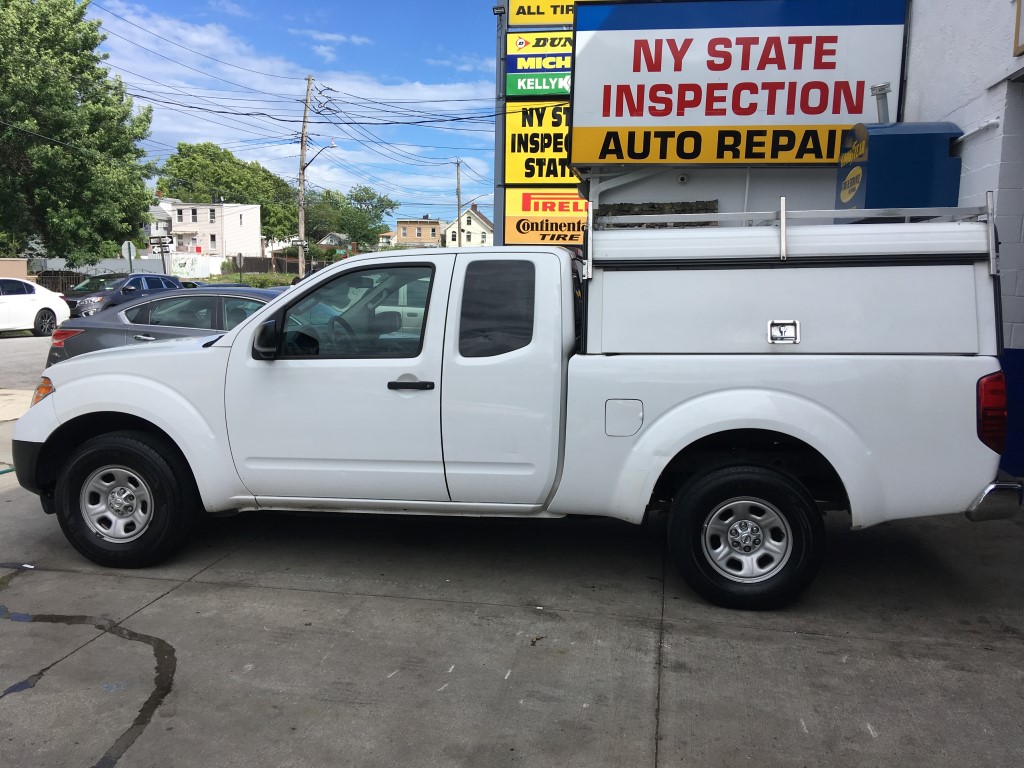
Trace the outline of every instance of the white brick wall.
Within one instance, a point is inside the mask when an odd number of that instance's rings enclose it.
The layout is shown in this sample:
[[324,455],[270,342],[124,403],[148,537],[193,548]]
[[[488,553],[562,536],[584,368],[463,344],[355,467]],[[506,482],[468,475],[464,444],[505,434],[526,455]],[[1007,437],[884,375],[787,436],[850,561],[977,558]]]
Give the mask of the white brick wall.
[[[1010,348],[1024,349],[1024,83],[1009,81],[1024,69],[1024,57],[1013,57],[1013,40],[1017,1],[1000,0],[913,0],[911,6],[905,111],[905,121],[952,121],[969,134],[959,146],[963,165],[960,200],[962,205],[982,205],[987,191],[995,192],[1002,275],[1004,340]],[[995,120],[999,124],[971,132]]]

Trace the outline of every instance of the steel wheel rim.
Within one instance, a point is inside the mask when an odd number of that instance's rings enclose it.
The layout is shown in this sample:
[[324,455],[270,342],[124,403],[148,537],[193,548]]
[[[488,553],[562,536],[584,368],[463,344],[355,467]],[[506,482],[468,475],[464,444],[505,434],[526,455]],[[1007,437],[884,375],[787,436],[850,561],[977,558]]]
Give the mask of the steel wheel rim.
[[105,540],[116,543],[128,543],[138,538],[147,530],[152,518],[153,498],[147,483],[140,475],[129,468],[119,465],[109,465],[93,471],[83,485],[80,495],[80,508],[84,519],[90,530]]
[[40,329],[43,334],[51,335],[55,329],[56,325],[56,315],[51,311],[48,310],[43,312],[41,316]]
[[754,497],[736,497],[723,502],[710,512],[703,524],[701,537],[702,551],[708,563],[722,576],[737,583],[757,583],[772,578],[784,568],[790,557],[793,547],[791,527],[778,508],[765,500]]

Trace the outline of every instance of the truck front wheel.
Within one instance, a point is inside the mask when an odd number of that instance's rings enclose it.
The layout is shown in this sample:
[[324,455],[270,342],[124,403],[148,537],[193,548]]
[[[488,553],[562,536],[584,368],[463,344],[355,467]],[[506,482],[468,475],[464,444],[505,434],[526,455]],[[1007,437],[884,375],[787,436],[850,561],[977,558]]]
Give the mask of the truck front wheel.
[[132,568],[152,565],[164,559],[183,545],[193,525],[196,506],[190,472],[177,457],[176,451],[157,437],[141,432],[115,432],[96,437],[85,442],[74,451],[62,471],[54,493],[55,511],[65,536],[81,554],[100,565]]
[[813,499],[799,482],[790,476],[766,467],[736,466],[716,470],[687,485],[675,498],[668,532],[670,549],[684,578],[695,591],[710,602],[729,608],[761,610],[777,608],[794,600],[810,583],[818,571],[823,555],[825,537],[822,516]]

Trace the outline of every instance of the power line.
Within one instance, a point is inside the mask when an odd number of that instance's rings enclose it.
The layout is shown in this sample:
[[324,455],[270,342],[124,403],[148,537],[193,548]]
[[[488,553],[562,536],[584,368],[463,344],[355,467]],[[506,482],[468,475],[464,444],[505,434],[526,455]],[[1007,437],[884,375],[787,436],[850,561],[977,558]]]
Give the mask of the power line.
[[190,66],[135,42],[133,40],[108,29],[106,33],[124,40],[130,44],[159,57],[185,68],[198,73],[206,77],[237,86],[256,93],[267,93],[258,89],[250,88],[226,79],[211,74],[203,70]]
[[116,18],[161,40],[177,47],[221,64],[254,74],[282,79],[293,80],[305,80],[301,77],[286,76],[263,72],[244,67],[224,61],[192,49],[161,36],[107,9],[95,2],[91,2],[90,5]]

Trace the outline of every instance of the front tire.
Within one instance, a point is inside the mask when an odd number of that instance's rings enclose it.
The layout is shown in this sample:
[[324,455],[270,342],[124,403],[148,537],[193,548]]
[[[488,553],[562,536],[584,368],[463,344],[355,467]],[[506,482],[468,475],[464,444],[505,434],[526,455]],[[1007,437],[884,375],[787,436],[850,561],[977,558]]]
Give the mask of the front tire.
[[34,321],[32,331],[33,335],[39,337],[52,335],[57,325],[55,313],[49,309],[41,309],[37,314]]
[[74,451],[62,471],[54,493],[54,505],[61,528],[72,546],[90,560],[104,566],[131,568],[154,565],[178,550],[186,541],[195,521],[197,501],[191,474],[172,446],[156,436],[140,432],[116,432],[92,438]]
[[760,466],[738,466],[719,469],[692,482],[677,495],[669,525],[669,547],[684,578],[695,591],[710,602],[728,608],[763,610],[778,608],[795,600],[813,580],[822,562],[825,536],[822,516],[813,499],[799,482],[787,474]]

